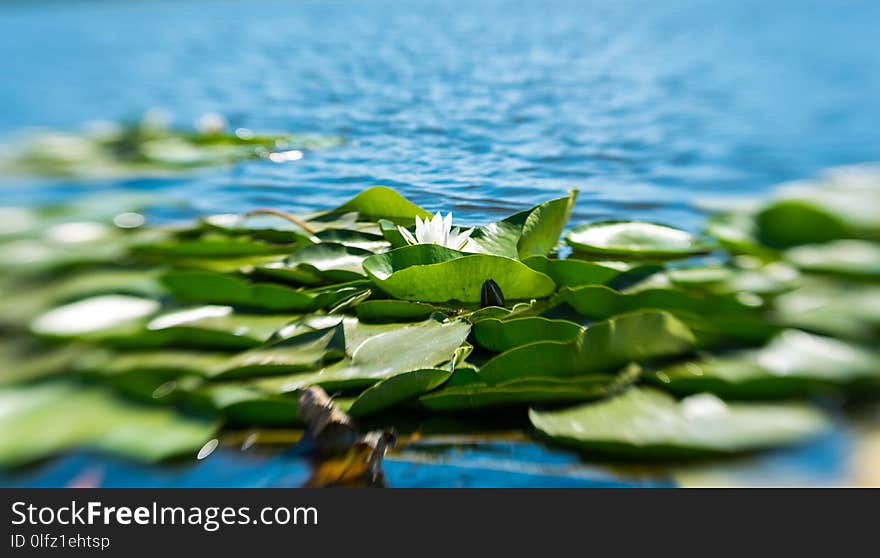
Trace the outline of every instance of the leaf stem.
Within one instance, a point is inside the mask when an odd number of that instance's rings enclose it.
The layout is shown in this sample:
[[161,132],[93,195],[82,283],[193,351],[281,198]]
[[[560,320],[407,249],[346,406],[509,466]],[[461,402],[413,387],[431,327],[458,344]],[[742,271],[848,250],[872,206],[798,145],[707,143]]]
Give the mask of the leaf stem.
[[259,208],[247,212],[245,216],[263,215],[265,214],[278,216],[295,224],[311,234],[316,234],[317,230],[301,219],[291,214],[278,210],[270,208]]

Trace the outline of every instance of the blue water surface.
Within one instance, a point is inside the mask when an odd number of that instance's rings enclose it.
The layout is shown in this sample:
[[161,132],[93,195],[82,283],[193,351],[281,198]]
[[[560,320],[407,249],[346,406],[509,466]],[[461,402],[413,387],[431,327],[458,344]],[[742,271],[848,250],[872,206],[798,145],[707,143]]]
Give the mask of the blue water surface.
[[578,187],[582,191],[574,218],[641,217],[697,228],[701,217],[691,206],[698,196],[759,193],[778,181],[807,177],[828,166],[880,159],[880,62],[876,32],[880,14],[878,2],[797,0],[549,1],[306,0],[298,1],[29,1],[0,4],[0,138],[34,125],[75,130],[88,120],[136,118],[152,107],[164,107],[182,124],[209,110],[226,115],[233,125],[260,130],[293,130],[346,136],[345,147],[310,153],[301,161],[280,165],[260,161],[180,179],[12,187],[3,195],[18,203],[98,188],[133,187],[167,191],[194,204],[196,213],[238,210],[267,204],[294,211],[331,206],[370,184],[390,184],[427,207],[455,211],[467,220],[480,222]]

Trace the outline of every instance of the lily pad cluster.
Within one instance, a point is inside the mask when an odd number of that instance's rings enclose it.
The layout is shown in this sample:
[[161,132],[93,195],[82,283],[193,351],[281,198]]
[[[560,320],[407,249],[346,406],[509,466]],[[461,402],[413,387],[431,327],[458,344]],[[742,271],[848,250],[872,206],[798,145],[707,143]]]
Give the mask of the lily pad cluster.
[[279,163],[301,159],[305,151],[336,146],[343,142],[339,137],[302,134],[260,134],[244,128],[229,131],[220,115],[205,115],[190,129],[170,127],[161,119],[147,117],[140,121],[121,124],[109,122],[95,123],[82,133],[51,131],[33,132],[0,149],[0,173],[15,175],[84,178],[110,178],[146,175],[164,175],[208,167],[227,165],[250,159],[264,159]]
[[279,211],[208,216],[195,223],[171,227],[121,226],[117,215],[4,209],[21,226],[4,229],[0,255],[4,296],[0,309],[4,340],[0,346],[0,465],[20,465],[81,445],[150,461],[195,452],[222,428],[298,426],[297,395],[304,388],[321,385],[350,416],[393,426],[406,417],[442,414],[528,418],[537,437],[578,448],[590,456],[643,460],[726,455],[809,441],[830,427],[828,403],[880,394],[880,275],[875,261],[880,244],[880,172],[860,168],[836,171],[821,180],[781,189],[774,197],[749,208],[712,215],[703,234],[695,234],[663,224],[626,221],[569,224],[576,191],[460,235],[414,229],[445,222],[386,187],[369,188],[335,209],[299,217]]

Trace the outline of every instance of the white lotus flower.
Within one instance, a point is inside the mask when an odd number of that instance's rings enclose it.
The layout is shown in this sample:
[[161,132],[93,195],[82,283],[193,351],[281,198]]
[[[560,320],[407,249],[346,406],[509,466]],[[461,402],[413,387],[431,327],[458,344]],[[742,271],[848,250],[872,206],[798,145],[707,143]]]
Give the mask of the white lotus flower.
[[462,232],[459,228],[452,228],[452,212],[448,213],[444,219],[438,211],[432,219],[416,217],[416,229],[414,235],[404,227],[398,226],[398,229],[409,245],[422,244],[435,244],[462,251],[467,244],[470,236],[474,229],[471,228]]

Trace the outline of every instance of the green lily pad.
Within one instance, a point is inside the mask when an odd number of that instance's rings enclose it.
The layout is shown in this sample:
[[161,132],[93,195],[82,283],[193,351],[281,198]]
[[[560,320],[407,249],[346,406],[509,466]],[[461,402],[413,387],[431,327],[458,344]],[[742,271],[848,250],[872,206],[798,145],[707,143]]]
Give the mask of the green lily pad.
[[375,221],[385,219],[401,225],[411,225],[417,217],[423,218],[430,217],[431,213],[414,204],[393,189],[381,185],[364,190],[340,206],[323,215],[332,216],[353,212],[357,212],[361,220]]
[[859,278],[880,278],[880,246],[871,242],[855,240],[840,240],[823,244],[798,246],[789,250],[785,253],[785,259],[801,269],[812,272],[834,274]]
[[359,319],[366,322],[390,322],[421,321],[426,319],[432,314],[439,310],[436,306],[424,303],[391,299],[380,299],[376,300],[368,300],[357,305],[355,309]]
[[[312,241],[312,233],[281,215],[268,213],[264,214],[218,214],[205,217],[200,221],[206,230],[212,230],[220,232],[228,236],[244,236],[279,244],[298,244]],[[354,224],[356,215],[352,214],[350,219],[345,221],[343,226]],[[311,228],[320,228],[317,223],[308,223]]]
[[720,335],[748,341],[762,341],[777,331],[758,311],[763,301],[759,297],[754,302],[737,295],[709,295],[668,288],[653,288],[625,293],[603,286],[584,286],[572,289],[564,288],[559,291],[559,298],[570,305],[579,313],[592,319],[606,319],[612,316],[644,309],[655,309],[668,311],[685,321],[701,334],[705,343],[713,343]]
[[549,404],[572,403],[601,398],[617,392],[635,382],[639,378],[640,369],[639,365],[631,365],[616,375],[602,374],[591,374],[567,378],[529,378],[509,381],[498,385],[488,385],[480,382],[455,385],[448,385],[439,390],[424,395],[418,400],[427,408],[436,411],[471,410],[489,407],[512,406],[522,406],[542,403]]
[[752,398],[801,396],[836,388],[845,388],[857,392],[865,388],[867,383],[873,383],[875,392],[880,386],[880,353],[832,338],[814,335],[796,330],[786,330],[776,337],[766,346],[758,350],[743,351],[727,356],[708,356],[699,360],[680,363],[661,368],[650,375],[665,389],[684,394],[710,392],[723,397]]
[[805,442],[823,433],[831,426],[825,415],[813,407],[802,404],[774,404],[726,403],[712,394],[697,394],[679,401],[664,393],[648,388],[631,388],[622,394],[607,400],[558,411],[543,412],[533,409],[529,413],[530,420],[539,433],[561,444],[573,446],[599,456],[645,459],[662,459],[727,455]]
[[757,228],[757,236],[763,244],[775,248],[782,249],[804,244],[811,244],[846,238],[849,234],[846,224],[837,216],[823,208],[805,200],[781,200],[770,205],[756,214],[755,221]]
[[30,328],[37,335],[53,338],[68,338],[99,342],[121,347],[139,348],[171,346],[207,348],[231,350],[252,348],[265,343],[274,333],[291,320],[291,316],[251,315],[234,312],[230,306],[201,306],[155,314],[160,305],[154,301],[118,295],[109,295],[87,299],[54,309],[36,318]]
[[454,359],[457,350],[465,341],[470,331],[470,324],[462,319],[445,322],[430,319],[417,324],[388,324],[380,326],[363,326],[351,323],[345,330],[347,357],[341,361],[316,372],[257,381],[257,386],[271,393],[289,392],[311,385],[320,385],[328,389],[340,389],[364,387],[405,372],[438,367]]
[[507,381],[529,377],[568,377],[617,370],[629,363],[687,353],[694,345],[695,339],[689,328],[668,312],[644,311],[619,316],[609,320],[592,324],[581,333],[574,342],[541,341],[518,347],[497,355],[480,368],[479,375],[486,384],[496,385]]
[[225,362],[220,369],[214,369],[214,376],[226,378],[235,377],[264,376],[286,374],[316,369],[324,365],[345,357],[345,344],[343,328],[339,325],[300,334],[275,343],[238,354]]
[[131,403],[114,396],[110,391],[102,388],[81,386],[62,382],[52,382],[33,385],[0,389],[0,405],[5,411],[0,417],[0,466],[7,467],[25,464],[62,452],[81,447],[91,448],[141,461],[151,462],[186,454],[193,456],[213,435],[218,425],[215,421],[188,417],[172,409]]
[[296,427],[304,425],[298,414],[298,397],[290,395],[271,394],[252,386],[234,382],[204,385],[188,395],[194,400],[206,403],[222,415],[226,423],[238,426]]
[[[300,134],[250,134],[242,136],[219,130],[193,130],[175,129],[147,119],[140,122],[117,124],[111,123],[85,133],[45,132],[22,137],[16,146],[0,156],[0,170],[16,175],[56,176],[74,178],[110,178],[145,175],[165,175],[204,167],[228,165],[240,161],[263,157],[276,162],[284,161],[283,154],[303,150],[326,148],[341,144],[341,138]],[[277,155],[275,150],[284,150]]]
[[586,224],[575,227],[565,237],[566,242],[576,250],[609,257],[644,259],[667,259],[694,256],[708,252],[709,248],[688,232],[668,226],[650,223],[633,221],[607,221]]
[[840,282],[808,282],[802,287],[778,296],[773,303],[772,321],[787,327],[795,327],[825,334],[868,342],[873,342],[880,331],[880,287],[869,285]]
[[155,242],[147,242],[133,245],[131,249],[135,254],[149,259],[163,261],[173,261],[179,258],[193,259],[198,258],[236,258],[252,256],[288,254],[297,248],[297,244],[277,244],[243,236],[218,235],[206,235],[193,239],[186,238]]
[[552,341],[567,342],[576,340],[584,328],[578,324],[564,320],[553,320],[542,317],[533,316],[502,320],[497,318],[489,318],[476,322],[473,327],[474,338],[481,346],[492,351],[501,352],[523,345],[539,341]]
[[183,301],[213,304],[220,304],[277,311],[304,312],[332,306],[359,291],[363,291],[368,283],[365,281],[360,284],[350,283],[309,290],[296,289],[273,283],[252,282],[233,275],[211,272],[183,270],[172,270],[162,275],[161,281],[171,294]]
[[53,309],[35,318],[30,326],[34,334],[51,337],[74,337],[83,336],[96,332],[140,322],[144,319],[157,313],[161,307],[160,303],[152,299],[123,295],[103,295],[82,300]]
[[358,280],[366,277],[362,264],[366,258],[374,254],[370,251],[334,243],[319,243],[301,249],[286,258],[282,261],[258,267],[256,272],[280,280],[293,283],[311,285],[325,283],[338,283]]
[[549,259],[544,256],[532,256],[522,260],[526,265],[552,278],[559,287],[573,287],[585,285],[593,285],[607,283],[620,275],[621,269],[604,264],[575,259]]
[[381,381],[362,392],[354,401],[348,411],[352,417],[359,417],[378,412],[414,398],[423,393],[431,391],[444,383],[452,374],[452,370],[438,369],[424,369],[402,373]]
[[519,212],[498,222],[475,228],[466,249],[470,252],[501,256],[517,259],[524,259],[530,256],[544,256],[556,246],[569,217],[577,196],[577,191],[573,190],[568,196],[545,202],[525,211]]
[[549,277],[533,270],[517,260],[484,254],[467,254],[436,245],[425,244],[404,247],[368,258],[363,262],[364,269],[379,288],[396,298],[424,302],[449,302],[476,303],[480,301],[480,294],[483,283],[490,279],[496,280],[507,300],[517,300],[547,297],[555,291],[555,285]]

